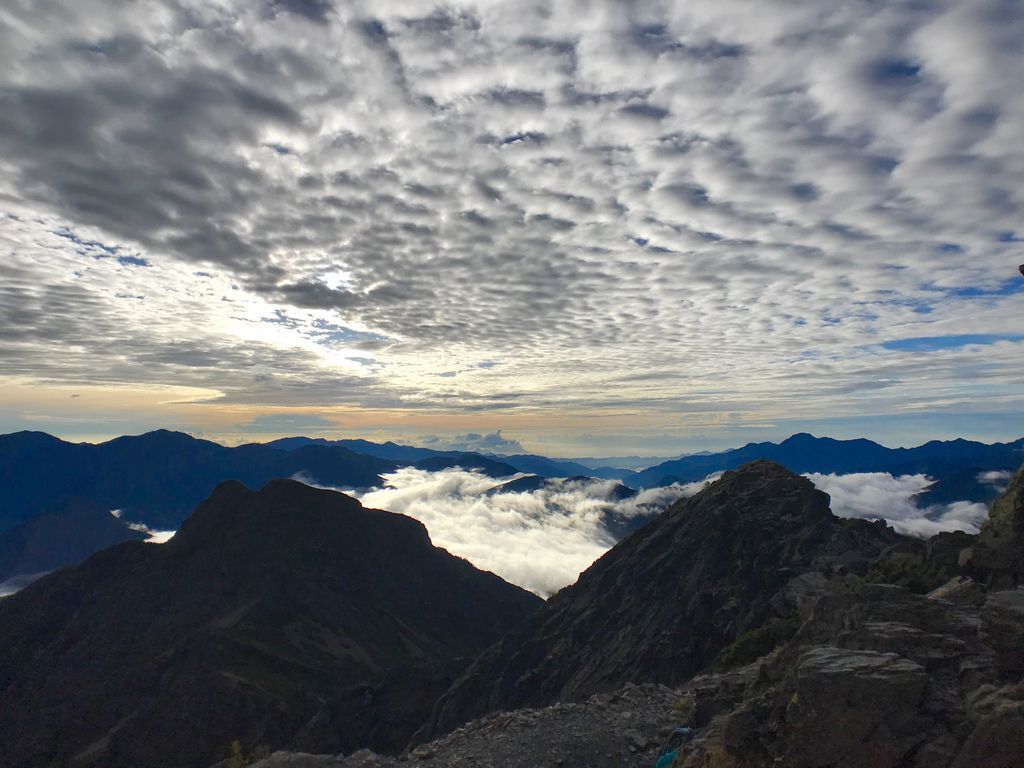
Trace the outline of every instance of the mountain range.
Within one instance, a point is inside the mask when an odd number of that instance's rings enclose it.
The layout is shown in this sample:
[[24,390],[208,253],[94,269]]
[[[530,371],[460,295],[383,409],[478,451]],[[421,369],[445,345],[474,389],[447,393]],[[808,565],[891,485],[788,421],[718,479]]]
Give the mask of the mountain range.
[[652,765],[673,721],[691,726],[697,737],[681,751],[682,766],[848,768],[1010,766],[1024,750],[1024,471],[1018,472],[978,537],[956,532],[922,540],[899,535],[881,523],[832,516],[827,495],[777,463],[756,461],[731,472],[628,536],[547,603],[432,546],[423,526],[408,517],[363,508],[351,497],[280,480],[253,492],[235,481],[219,485],[166,545],[125,542],[48,576],[0,603],[0,766],[212,766],[236,751],[237,764],[262,751],[287,748],[258,763],[259,767],[390,768],[416,759],[443,768],[489,761],[512,768],[543,764]]
[[718,453],[687,456],[655,465],[636,473],[626,483],[634,487],[645,488],[662,486],[677,482],[691,482],[702,479],[713,473],[733,469],[754,460],[765,459],[780,463],[796,473],[844,474],[870,472],[886,472],[894,475],[923,474],[938,478],[959,475],[967,471],[1000,470],[1016,470],[1024,461],[1024,437],[1013,442],[987,444],[968,440],[932,441],[913,448],[889,448],[865,439],[841,440],[798,433],[777,444],[769,442],[751,443],[739,448]]
[[[137,436],[125,436],[99,444],[69,443],[42,432],[19,432],[0,437],[0,580],[40,573],[75,562],[116,541],[141,536],[125,524],[136,521],[156,530],[174,530],[220,482],[233,479],[257,488],[276,478],[297,477],[322,486],[362,489],[382,486],[384,474],[409,465],[432,473],[453,467],[473,470],[499,480],[523,473],[527,475],[503,484],[492,492],[532,492],[551,480],[596,477],[620,481],[609,492],[609,502],[629,498],[637,489],[695,481],[756,459],[772,459],[797,472],[847,473],[854,472],[927,473],[935,482],[916,499],[920,506],[958,501],[989,502],[998,494],[998,484],[985,481],[985,473],[1008,472],[1024,461],[1024,440],[989,445],[965,440],[934,441],[918,447],[891,449],[867,440],[843,441],[797,434],[780,443],[752,443],[735,450],[686,456],[637,472],[621,469],[593,470],[578,463],[525,454],[506,456],[427,449],[390,443],[298,437],[230,448],[178,432],[160,430]],[[609,512],[601,523],[615,541],[644,524],[659,509],[652,510],[625,518]],[[74,498],[81,514],[69,518],[67,503]],[[104,513],[119,509],[120,521]]]
[[18,432],[0,437],[0,531],[52,509],[67,497],[86,498],[109,509],[120,509],[125,519],[141,522],[155,529],[174,529],[224,480],[237,480],[256,488],[273,479],[304,473],[325,485],[344,487],[368,487],[381,484],[380,473],[394,469],[394,463],[353,452],[341,446],[307,446],[294,451],[284,451],[257,444],[230,448],[178,432],[159,430],[141,435],[120,437],[100,444],[69,443],[41,432]]
[[[402,445],[393,442],[377,443],[359,439],[328,440],[324,438],[290,437],[276,440],[265,444],[271,447],[293,450],[310,445],[341,446],[358,453],[374,456],[407,465],[414,464],[432,458],[437,464],[443,459],[450,459],[482,454],[462,451],[446,451]],[[543,477],[560,477],[583,476],[621,480],[633,476],[632,470],[602,464],[599,460],[588,460],[586,464],[569,459],[554,459],[532,454],[486,454],[492,458],[513,467],[515,471],[533,474]]]

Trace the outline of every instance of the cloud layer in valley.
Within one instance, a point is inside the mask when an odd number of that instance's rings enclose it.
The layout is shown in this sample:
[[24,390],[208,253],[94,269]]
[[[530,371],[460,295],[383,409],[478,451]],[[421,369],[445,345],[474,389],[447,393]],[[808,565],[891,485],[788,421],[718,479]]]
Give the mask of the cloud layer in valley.
[[[424,522],[435,544],[538,594],[547,595],[575,581],[578,575],[615,543],[605,523],[611,513],[626,519],[668,508],[677,499],[693,495],[720,476],[716,474],[698,482],[647,490],[625,500],[613,499],[614,481],[555,480],[536,490],[509,492],[494,489],[511,478],[500,480],[456,468],[435,472],[406,467],[384,476],[388,486],[358,495],[363,505],[408,515]],[[923,475],[893,476],[886,473],[861,473],[844,475],[808,474],[810,481],[830,495],[832,512],[838,516],[883,520],[899,532],[923,538],[954,529],[975,533],[987,515],[986,505],[962,501],[919,508],[914,499],[933,482]]]
[[[7,392],[0,415],[11,426],[51,416],[29,392],[40,387],[177,387],[159,408],[190,399],[216,409],[299,407],[409,413],[536,414],[535,433],[566,431],[559,414],[594,414],[589,431],[704,431],[769,425],[782,419],[904,414],[1024,413],[1024,284],[1015,267],[1024,260],[1024,102],[1017,95],[1024,73],[1024,15],[1017,0],[786,3],[782,0],[539,2],[139,2],[110,7],[100,0],[13,0],[0,9],[0,372]],[[128,412],[112,397],[110,414]]]
[[682,496],[695,494],[705,484],[701,483],[648,490],[621,502],[609,498],[616,482],[555,480],[540,489],[526,492],[496,492],[495,487],[512,478],[501,480],[458,469],[433,472],[407,467],[385,476],[388,486],[358,496],[364,505],[416,517],[427,527],[433,543],[544,597],[575,581],[578,575],[615,543],[604,523],[609,512],[626,518],[663,509]]
[[927,489],[933,481],[923,475],[907,475],[895,477],[887,473],[858,473],[843,475],[813,473],[806,475],[817,487],[831,496],[831,510],[838,516],[873,520],[882,519],[900,533],[921,537],[929,537],[944,531],[962,531],[976,533],[987,516],[987,508],[985,504],[962,501],[920,508],[915,503],[915,497]]

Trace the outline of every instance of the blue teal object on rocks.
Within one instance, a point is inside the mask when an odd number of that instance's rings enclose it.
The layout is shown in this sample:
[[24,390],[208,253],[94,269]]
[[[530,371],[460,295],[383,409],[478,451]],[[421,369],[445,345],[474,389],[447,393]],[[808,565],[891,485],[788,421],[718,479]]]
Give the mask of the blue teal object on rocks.
[[674,750],[660,757],[655,764],[653,768],[669,768],[674,762],[678,753]]

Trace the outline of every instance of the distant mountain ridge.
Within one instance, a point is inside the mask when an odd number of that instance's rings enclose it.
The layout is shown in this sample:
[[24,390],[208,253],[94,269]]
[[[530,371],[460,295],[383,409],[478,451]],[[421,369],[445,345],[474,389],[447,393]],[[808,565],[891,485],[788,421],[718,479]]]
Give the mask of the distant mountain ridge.
[[[321,486],[362,489],[383,485],[382,475],[407,465],[433,472],[453,467],[475,470],[496,479],[523,473],[542,479],[584,477],[615,480],[630,487],[645,488],[695,481],[761,458],[777,462],[798,473],[888,472],[894,474],[925,473],[936,480],[915,502],[920,506],[961,501],[990,503],[999,493],[999,483],[985,480],[982,473],[1008,472],[1024,462],[1024,438],[1011,443],[986,444],[965,440],[933,441],[917,447],[891,449],[868,440],[837,440],[797,434],[780,443],[755,443],[720,453],[687,455],[635,473],[619,469],[594,470],[576,463],[527,454],[504,456],[428,449],[391,443],[299,437],[285,438],[268,443],[227,447],[178,432],[159,430],[137,436],[124,436],[100,444],[70,443],[38,431],[0,435],[0,534],[49,511],[68,498],[81,498],[105,510],[122,509],[126,517],[155,529],[174,529],[221,481],[234,480],[258,487],[273,479],[295,477]],[[618,522],[610,528],[618,539],[644,519]],[[111,541],[82,530],[81,541]],[[64,564],[76,561],[87,552],[73,554],[70,547]],[[523,480],[523,489],[537,480]],[[106,519],[99,527],[109,529]]]
[[178,432],[159,430],[141,435],[120,437],[100,444],[69,443],[41,432],[21,432],[0,436],[0,531],[45,512],[68,497],[84,498],[108,509],[123,509],[126,517],[158,529],[175,529],[222,480],[237,480],[254,487],[303,472],[323,485],[360,488],[380,485],[380,473],[393,470],[395,463],[357,453],[343,447],[309,445],[290,452],[256,444],[230,448]]
[[341,446],[353,451],[406,464],[415,464],[423,460],[443,457],[454,458],[461,456],[480,456],[512,466],[517,471],[549,478],[579,476],[583,475],[603,479],[628,480],[634,474],[631,470],[600,465],[596,460],[585,465],[569,459],[556,459],[530,454],[485,454],[474,452],[431,449],[397,444],[393,442],[376,443],[360,439],[329,440],[324,438],[288,437],[269,442],[264,445],[287,450],[294,450],[306,445]]
[[988,444],[960,439],[948,441],[932,441],[913,448],[888,448],[867,439],[841,440],[798,433],[779,443],[750,443],[740,448],[713,454],[687,456],[659,464],[637,473],[628,481],[636,487],[646,488],[699,480],[713,473],[737,468],[748,462],[763,459],[777,462],[797,473],[843,474],[865,472],[887,472],[893,474],[926,474],[934,476],[951,475],[975,467],[981,470],[1016,470],[1024,461],[1024,438],[1008,443]]

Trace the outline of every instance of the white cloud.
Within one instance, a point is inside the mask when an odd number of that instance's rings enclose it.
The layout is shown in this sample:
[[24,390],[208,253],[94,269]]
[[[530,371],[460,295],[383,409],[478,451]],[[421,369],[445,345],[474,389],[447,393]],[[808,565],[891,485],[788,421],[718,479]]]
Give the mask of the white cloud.
[[406,467],[384,476],[389,486],[357,496],[365,506],[410,515],[426,525],[433,543],[544,597],[575,581],[578,575],[613,545],[614,540],[602,524],[607,514],[616,513],[627,518],[661,509],[681,497],[699,491],[703,482],[644,491],[634,498],[623,501],[608,500],[615,481],[582,481],[552,480],[535,492],[491,492],[496,485],[523,475],[499,480],[457,469],[432,472]]
[[934,482],[924,475],[907,475],[895,477],[887,473],[858,473],[843,475],[810,473],[806,475],[816,487],[830,495],[832,512],[838,516],[873,520],[883,519],[898,532],[919,537],[930,537],[940,532],[957,530],[976,533],[988,515],[987,508],[984,504],[962,501],[919,508],[914,499]]
[[1013,476],[1013,472],[1006,470],[991,471],[983,472],[978,475],[978,480],[983,483],[991,486],[1000,493],[1004,492],[1008,486],[1010,481]]
[[1024,261],[1019,211],[1024,207],[1024,102],[1016,93],[1024,75],[1024,19],[1017,0],[783,2],[779,0],[465,2],[453,7],[415,0],[337,3],[322,13],[273,12],[252,2],[126,4],[113,15],[103,0],[7,4],[0,27],[0,376],[48,382],[177,384],[235,403],[541,413],[554,415],[591,411],[665,428],[707,429],[780,420],[953,410],[1021,412],[1024,356],[1019,338],[916,352],[883,346],[895,339],[1004,333],[1024,326],[1016,265]]
[[146,542],[149,543],[161,544],[166,543],[169,539],[173,537],[176,532],[175,530],[154,530],[142,523],[128,523],[128,527],[133,530],[147,534]]
[[520,453],[527,453],[519,441],[502,435],[501,430],[497,430],[492,433],[483,434],[479,433],[468,433],[448,437],[432,435],[422,437],[417,441],[419,445],[436,450],[448,450],[510,455]]

